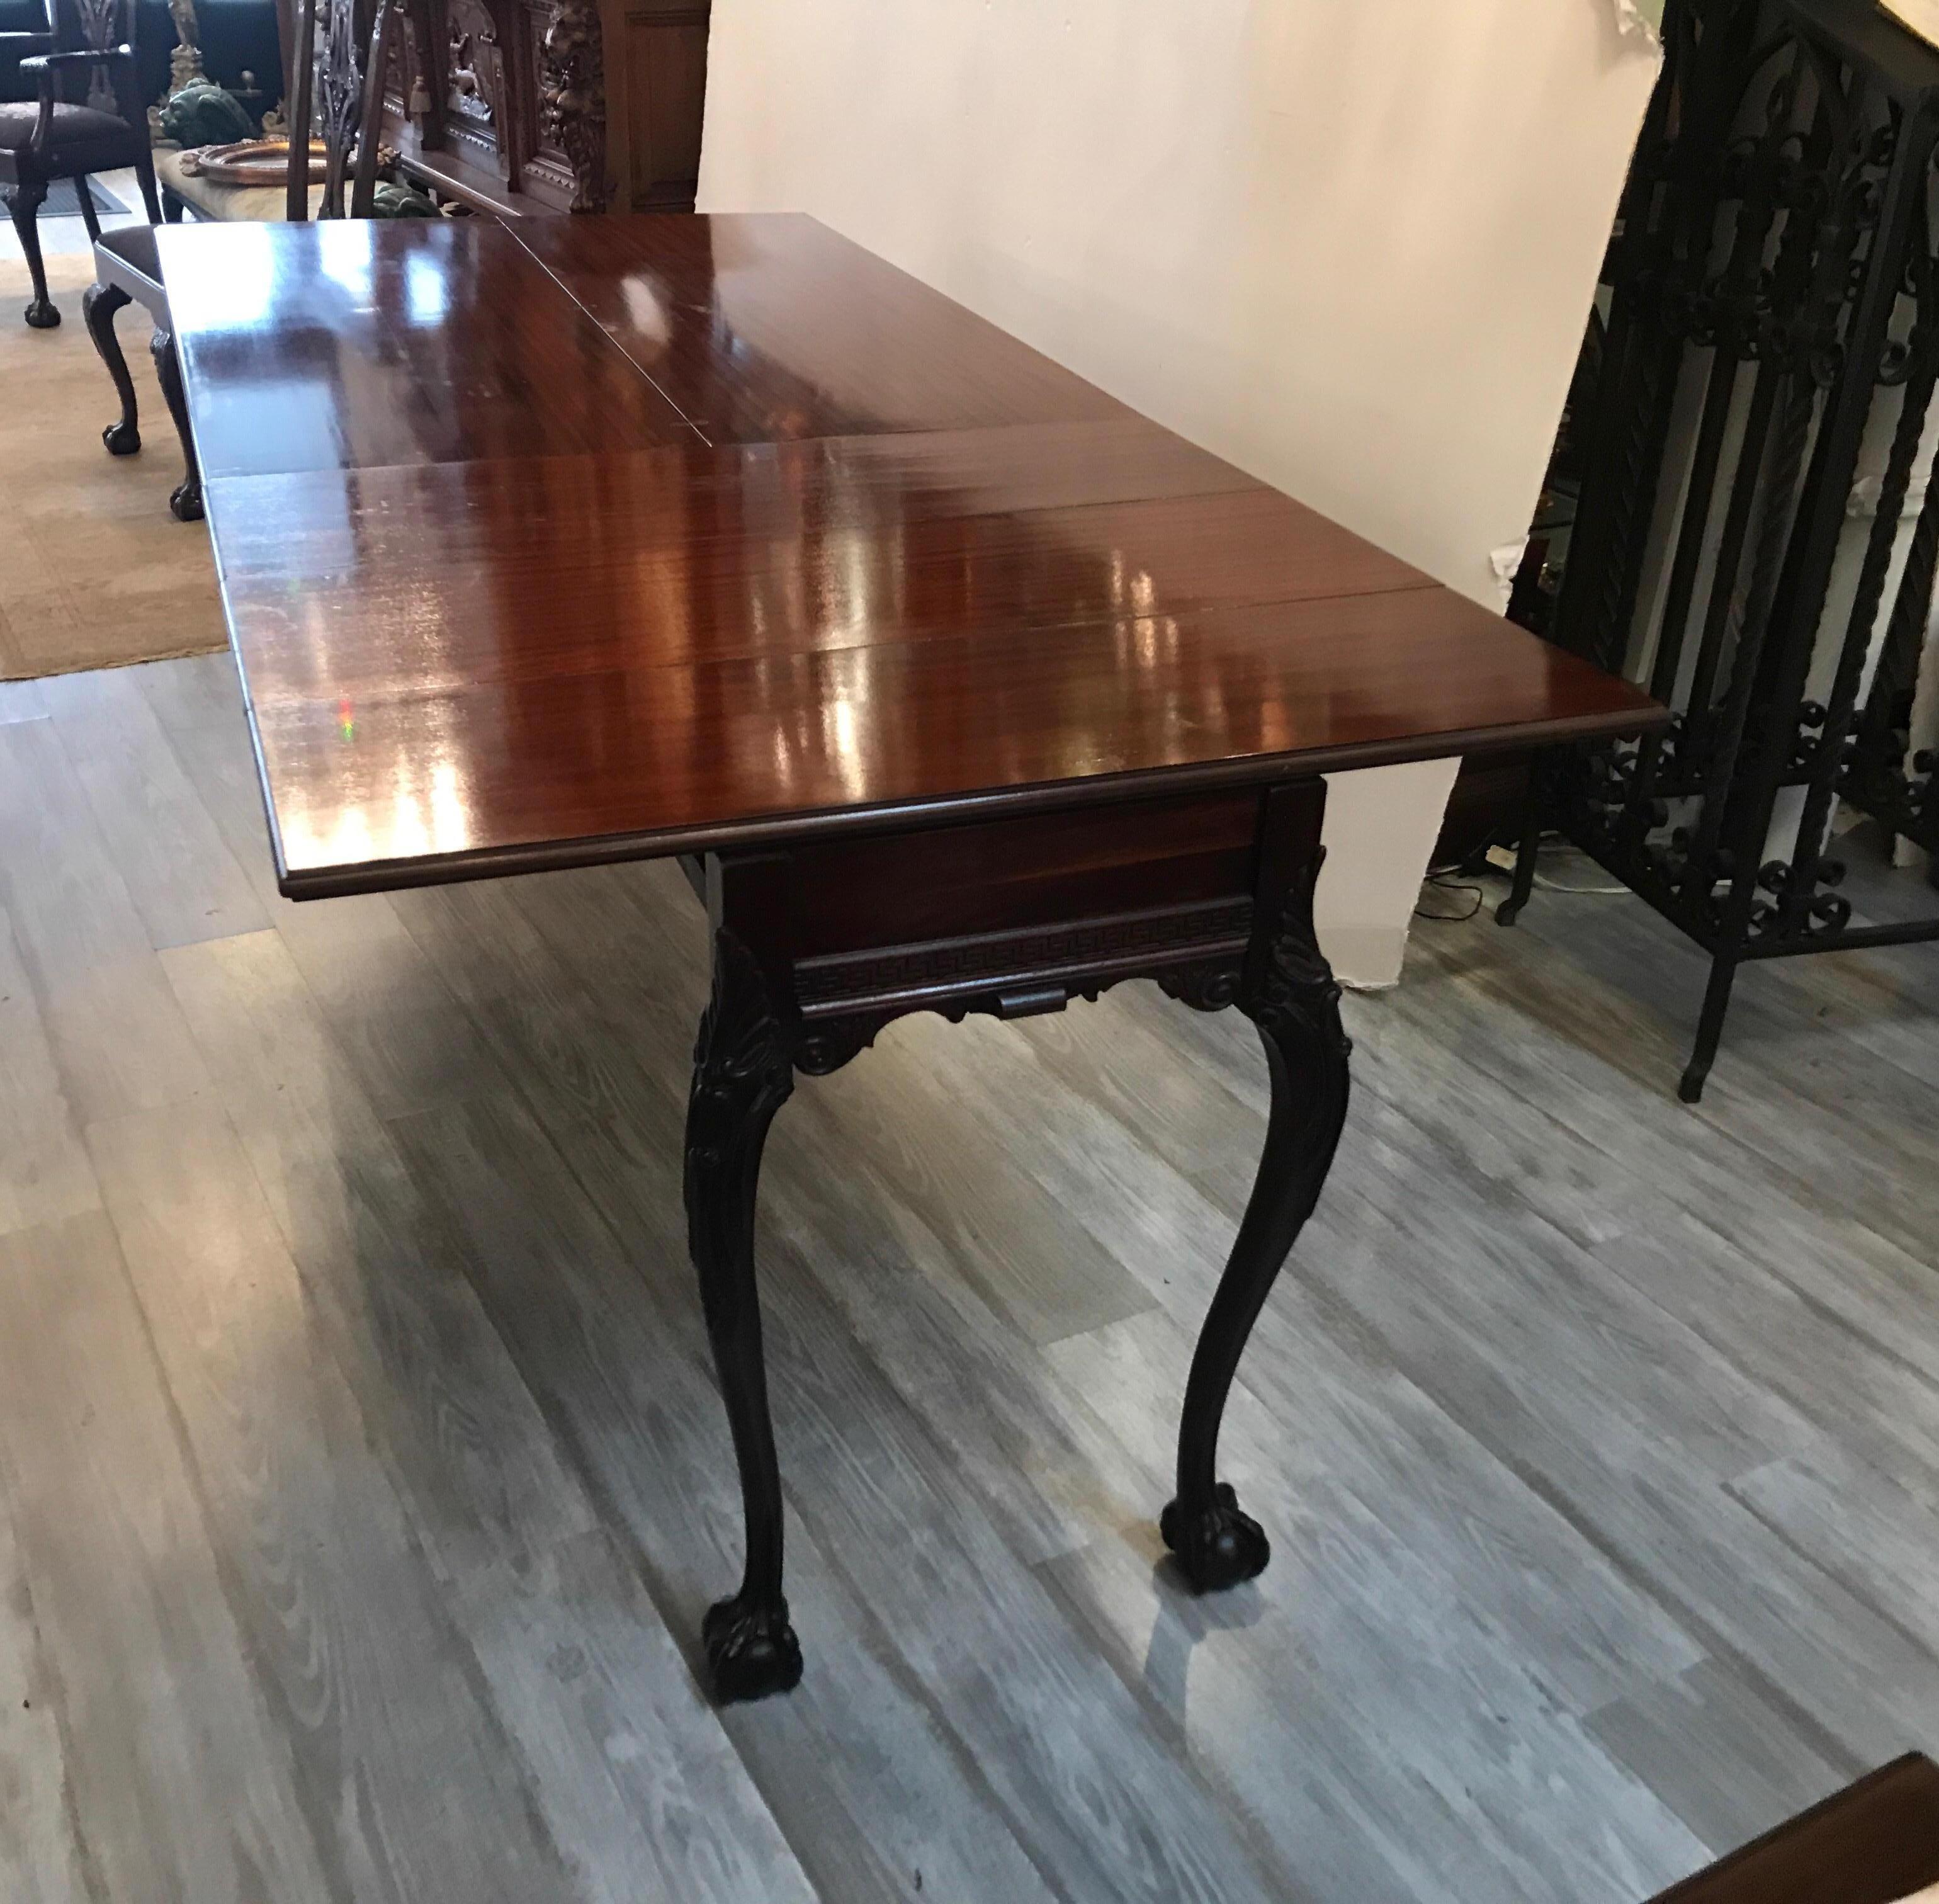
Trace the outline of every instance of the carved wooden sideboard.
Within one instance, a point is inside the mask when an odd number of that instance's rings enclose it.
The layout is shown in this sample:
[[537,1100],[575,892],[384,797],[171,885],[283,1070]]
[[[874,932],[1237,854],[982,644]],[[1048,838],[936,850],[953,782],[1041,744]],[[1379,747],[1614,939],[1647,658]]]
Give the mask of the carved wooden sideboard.
[[405,0],[405,30],[395,38],[385,96],[385,142],[398,151],[404,169],[438,193],[492,212],[692,209],[698,173],[711,0]]

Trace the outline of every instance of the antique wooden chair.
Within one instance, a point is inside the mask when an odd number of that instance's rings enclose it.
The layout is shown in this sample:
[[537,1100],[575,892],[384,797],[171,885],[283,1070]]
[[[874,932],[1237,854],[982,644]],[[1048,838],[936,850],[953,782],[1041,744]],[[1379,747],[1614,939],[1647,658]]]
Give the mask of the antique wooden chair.
[[135,0],[47,0],[47,32],[0,34],[9,50],[28,51],[18,70],[37,82],[35,102],[0,102],[0,184],[29,270],[33,295],[24,315],[30,327],[51,329],[61,321],[48,295],[38,230],[38,216],[51,182],[73,180],[90,238],[101,236],[87,179],[91,173],[131,166],[135,169],[151,221],[160,218],[148,124],[133,49]]
[[[304,0],[299,20],[289,129],[291,152],[282,209],[286,220],[373,215],[383,75],[394,11],[391,0],[377,0],[365,60],[358,61],[355,26],[355,0]],[[187,415],[172,324],[159,264],[153,224],[127,227],[96,237],[96,282],[83,296],[84,321],[121,401],[122,416],[103,431],[104,443],[112,455],[129,455],[140,449],[135,391],[114,330],[115,316],[130,302],[148,310],[155,325],[151,346],[157,376],[181,443],[186,476],[170,497],[171,511],[181,520],[198,520],[202,514],[200,472]],[[309,183],[309,148],[314,135],[326,148],[325,177],[319,188]],[[359,139],[359,127],[371,126],[373,136]]]

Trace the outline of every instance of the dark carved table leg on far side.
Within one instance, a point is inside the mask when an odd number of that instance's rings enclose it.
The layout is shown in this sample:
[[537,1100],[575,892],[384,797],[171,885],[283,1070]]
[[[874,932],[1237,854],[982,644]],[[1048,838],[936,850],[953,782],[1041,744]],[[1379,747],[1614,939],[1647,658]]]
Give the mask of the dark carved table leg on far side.
[[685,1168],[690,1250],[699,1276],[706,1322],[730,1424],[744,1498],[747,1546],[740,1592],[710,1609],[702,1629],[715,1691],[723,1701],[752,1698],[790,1689],[799,1680],[803,1664],[783,1593],[783,1502],[766,1388],[753,1247],[756,1198],[761,1155],[770,1123],[793,1089],[791,1050],[759,963],[747,945],[729,928],[715,929],[714,994],[701,1027],[688,1116]]
[[[1295,1240],[1318,1202],[1344,1124],[1348,1098],[1350,1043],[1341,1027],[1338,987],[1316,943],[1312,898],[1323,855],[1316,837],[1289,860],[1295,841],[1268,825],[1265,836],[1268,867],[1237,1003],[1257,1025],[1271,1071],[1271,1101],[1268,1133],[1253,1190],[1195,1353],[1183,1409],[1176,1496],[1161,1516],[1161,1534],[1192,1588],[1202,1592],[1228,1587],[1258,1576],[1268,1563],[1271,1546],[1262,1528],[1240,1509],[1231,1487],[1217,1480],[1216,1455],[1222,1415],[1245,1344]],[[1276,892],[1271,862],[1276,853],[1291,879]],[[1223,999],[1201,1000],[1176,987],[1167,988],[1191,1004],[1216,1007]]]

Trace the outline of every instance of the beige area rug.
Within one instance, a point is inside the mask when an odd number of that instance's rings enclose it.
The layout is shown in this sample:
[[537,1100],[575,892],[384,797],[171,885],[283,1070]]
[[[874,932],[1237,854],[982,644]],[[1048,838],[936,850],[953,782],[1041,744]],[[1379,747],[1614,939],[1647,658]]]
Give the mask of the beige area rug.
[[29,330],[20,316],[30,294],[25,264],[0,258],[0,681],[114,666],[219,649],[226,638],[205,526],[174,519],[167,499],[183,474],[179,443],[155,379],[147,345],[152,327],[138,306],[123,309],[117,327],[136,386],[143,449],[132,457],[111,457],[99,432],[118,415],[118,401],[80,317],[81,293],[92,280],[91,258],[71,254],[47,257],[50,285],[64,321],[53,331]]

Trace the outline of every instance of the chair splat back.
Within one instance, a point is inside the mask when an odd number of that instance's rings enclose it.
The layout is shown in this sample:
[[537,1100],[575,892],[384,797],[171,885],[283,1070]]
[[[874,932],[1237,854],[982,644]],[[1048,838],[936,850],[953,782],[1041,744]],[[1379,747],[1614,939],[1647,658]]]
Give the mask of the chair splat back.
[[384,75],[394,11],[392,0],[376,0],[364,57],[359,59],[357,0],[302,0],[294,58],[295,79],[289,120],[290,155],[285,217],[301,222],[309,216],[309,160],[312,139],[321,140],[324,149],[326,174],[319,216],[363,218],[373,216]]
[[[47,11],[53,50],[59,53],[105,52],[135,40],[137,0],[49,0]],[[55,77],[56,97],[71,103],[84,105],[135,120],[145,117],[134,78],[104,63],[67,68]]]

